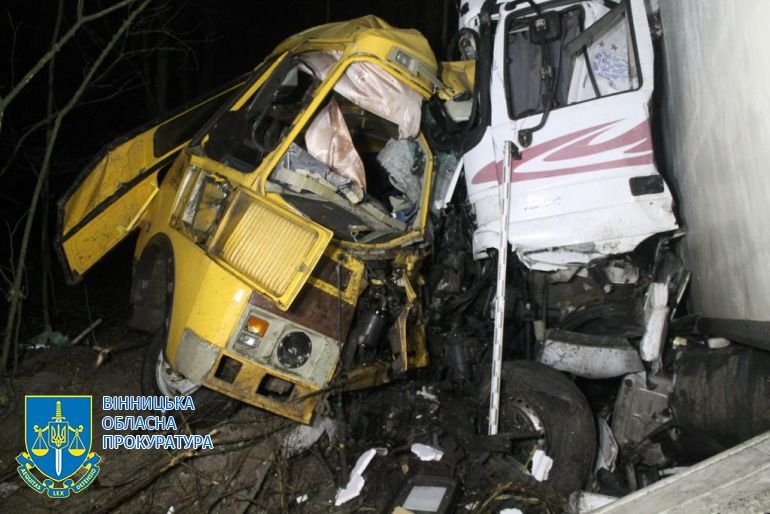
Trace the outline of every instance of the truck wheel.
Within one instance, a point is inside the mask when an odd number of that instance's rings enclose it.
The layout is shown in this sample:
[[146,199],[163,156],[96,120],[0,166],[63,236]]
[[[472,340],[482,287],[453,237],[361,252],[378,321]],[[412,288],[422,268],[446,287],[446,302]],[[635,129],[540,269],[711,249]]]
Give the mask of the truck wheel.
[[586,398],[573,382],[563,373],[539,363],[528,361],[511,361],[503,363],[498,433],[540,430],[544,432],[544,437],[538,440],[530,440],[514,443],[513,456],[522,462],[526,461],[536,449],[541,449],[554,461],[546,483],[566,494],[584,487],[592,474],[597,444],[597,439],[594,418]]
[[239,408],[240,402],[217,392],[195,384],[173,370],[164,357],[165,339],[165,330],[159,330],[154,336],[145,354],[142,367],[141,380],[142,393],[146,395],[171,397],[178,396],[191,396],[196,410],[180,411],[166,414],[176,416],[177,424],[181,423],[183,417],[190,425],[203,426],[209,426],[228,418]]

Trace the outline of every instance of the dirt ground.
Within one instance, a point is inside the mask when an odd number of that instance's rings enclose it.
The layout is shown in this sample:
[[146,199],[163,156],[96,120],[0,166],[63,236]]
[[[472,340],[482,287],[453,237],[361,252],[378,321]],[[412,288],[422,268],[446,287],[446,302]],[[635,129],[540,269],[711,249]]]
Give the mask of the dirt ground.
[[[184,451],[103,449],[101,420],[105,414],[101,407],[101,396],[106,395],[139,395],[138,379],[147,335],[116,326],[100,334],[101,347],[111,346],[106,340],[139,345],[131,349],[111,355],[101,366],[95,367],[99,352],[86,347],[40,349],[25,355],[22,375],[3,381],[0,410],[0,512],[143,512],[150,513],[189,512],[326,512],[335,490],[332,480],[324,487],[323,480],[311,491],[303,485],[301,491],[295,482],[303,478],[280,457],[281,442],[291,423],[256,409],[243,407],[227,422],[195,432],[212,434],[215,449],[190,454]],[[97,482],[81,493],[66,499],[51,499],[35,492],[23,483],[17,473],[15,458],[25,447],[23,437],[24,415],[24,395],[54,395],[93,394],[93,430],[92,451],[99,453],[101,471]],[[295,498],[305,493],[314,500],[297,503]],[[190,428],[180,426],[181,434]]]
[[[102,446],[102,395],[139,395],[140,367],[151,335],[127,329],[130,258],[100,263],[81,285],[57,289],[58,313],[54,329],[72,338],[99,318],[103,321],[75,346],[34,348],[34,327],[21,336],[23,346],[16,375],[0,379],[0,512],[25,513],[61,512],[176,513],[255,513],[390,512],[396,496],[411,477],[423,475],[449,477],[457,483],[457,512],[486,512],[513,505],[529,513],[559,511],[564,499],[534,482],[518,464],[491,456],[486,449],[455,435],[457,428],[472,422],[477,406],[475,400],[431,389],[430,381],[419,374],[386,387],[344,395],[347,424],[327,420],[327,429],[312,446],[287,445],[288,437],[301,426],[255,408],[243,406],[229,419],[212,427],[191,429],[180,422],[178,433],[211,434],[215,449],[195,452],[158,450],[105,450]],[[16,457],[26,450],[24,440],[24,395],[93,395],[92,450],[101,456],[99,478],[86,489],[65,499],[52,499],[29,488],[18,475]],[[364,474],[366,482],[359,496],[335,508],[334,501],[339,485],[346,483],[344,468],[351,469],[360,455],[373,447],[377,453]],[[441,447],[446,452],[441,462],[422,462],[409,450],[414,442]],[[508,504],[490,502],[493,496]]]
[[[156,450],[106,450],[102,448],[102,395],[139,395],[138,378],[148,335],[127,329],[121,321],[112,321],[94,331],[99,348],[116,348],[98,367],[99,352],[92,346],[30,350],[23,355],[20,374],[3,380],[0,401],[0,511],[34,513],[52,512],[188,513],[257,513],[386,512],[408,477],[421,474],[460,478],[465,489],[458,488],[458,512],[487,512],[486,499],[508,486],[511,498],[531,507],[524,512],[549,512],[549,493],[528,482],[526,475],[495,459],[465,458],[456,441],[446,437],[446,426],[469,422],[462,399],[434,397],[418,377],[375,390],[347,395],[349,421],[344,454],[324,433],[313,447],[287,451],[287,435],[300,426],[251,407],[242,406],[230,420],[194,433],[211,434],[215,449],[195,452]],[[93,448],[101,457],[99,479],[83,492],[66,499],[51,499],[28,488],[18,476],[15,457],[25,449],[23,437],[24,415],[24,395],[93,394]],[[341,455],[345,455],[348,468],[352,468],[358,456],[371,447],[378,451],[365,473],[366,482],[360,495],[336,508],[333,502],[340,482]],[[441,446],[446,452],[441,462],[422,462],[408,450],[414,441]],[[180,425],[179,433],[188,433],[189,427]]]

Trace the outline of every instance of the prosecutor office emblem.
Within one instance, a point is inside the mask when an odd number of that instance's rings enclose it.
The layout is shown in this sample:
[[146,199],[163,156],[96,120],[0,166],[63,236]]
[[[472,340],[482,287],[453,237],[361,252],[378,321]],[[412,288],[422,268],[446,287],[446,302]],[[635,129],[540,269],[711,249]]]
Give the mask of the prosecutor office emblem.
[[17,469],[24,482],[40,494],[46,491],[50,498],[67,498],[71,490],[78,494],[94,481],[98,474],[100,457],[91,450],[92,426],[92,396],[25,396],[25,439],[26,451],[17,456],[16,460],[20,465]]

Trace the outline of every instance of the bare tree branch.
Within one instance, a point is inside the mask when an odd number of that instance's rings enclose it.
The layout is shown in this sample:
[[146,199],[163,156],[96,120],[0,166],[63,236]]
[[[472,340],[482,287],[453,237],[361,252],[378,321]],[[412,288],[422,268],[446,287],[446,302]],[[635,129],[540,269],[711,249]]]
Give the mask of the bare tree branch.
[[17,155],[22,148],[26,139],[35,132],[49,124],[54,117],[53,115],[43,118],[26,129],[23,134],[19,137],[13,150],[12,150],[0,172],[0,178],[2,178],[15,160]]
[[[43,160],[30,204],[30,212],[26,220],[16,267],[14,271],[14,280],[9,293],[11,297],[0,359],[0,369],[5,370],[7,367],[15,331],[21,307],[21,303],[19,295],[21,283],[24,275],[26,256],[33,225],[34,215],[45,182],[49,172],[54,147],[61,127],[62,121],[78,102],[93,79],[102,64],[139,15],[152,0],[141,0],[137,7],[131,11],[88,70],[77,89],[69,100],[56,115],[49,136]],[[116,6],[125,6],[137,0],[125,0],[96,14],[102,17],[107,10],[115,10]],[[88,19],[82,15],[82,0],[78,4],[78,21]],[[55,52],[45,60],[46,64],[55,54]],[[64,35],[57,43],[60,48]],[[16,89],[16,95],[20,89]]]
[[137,2],[139,0],[122,0],[111,6],[91,14],[87,15],[83,15],[83,1],[79,0],[77,6],[77,18],[75,22],[64,35],[54,43],[50,49],[33,65],[16,85],[4,96],[0,96],[0,130],[2,130],[2,124],[4,112],[7,107],[29,83],[51,60],[59,51],[78,31],[82,26],[90,22],[103,17],[124,7]]

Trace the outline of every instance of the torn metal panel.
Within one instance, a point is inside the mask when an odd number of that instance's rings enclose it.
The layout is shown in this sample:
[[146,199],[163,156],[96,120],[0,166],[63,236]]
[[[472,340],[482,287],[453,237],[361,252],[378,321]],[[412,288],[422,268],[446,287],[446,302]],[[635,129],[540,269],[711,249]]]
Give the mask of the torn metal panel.
[[598,379],[610,378],[643,371],[644,367],[637,351],[624,337],[597,336],[555,329],[551,329],[546,332],[546,336],[539,349],[537,360],[556,369],[587,378]]
[[669,408],[669,390],[664,387],[654,391],[648,389],[645,372],[627,375],[623,380],[614,408],[612,428],[618,444],[622,447],[629,444],[633,445],[641,442],[648,436],[671,420],[671,414]]
[[758,436],[698,464],[680,473],[660,481],[591,512],[595,514],[645,514],[651,512],[678,514],[687,514],[695,512],[766,512],[770,503],[770,431]]
[[640,347],[639,352],[642,359],[647,362],[655,362],[660,358],[662,343],[665,337],[665,333],[667,326],[667,320],[669,311],[668,304],[668,288],[667,284],[661,283],[651,283],[646,294],[644,308],[644,318],[646,327],[644,335],[640,343]]
[[[614,5],[592,0],[550,8],[543,4],[544,15],[555,22],[552,38],[541,42],[535,27],[546,18],[536,17],[528,3],[494,5],[488,15],[497,15],[491,69],[478,69],[479,88],[488,88],[489,110],[480,114],[487,126],[464,156],[466,186],[477,215],[477,229],[474,235],[474,256],[483,257],[487,248],[495,248],[501,228],[500,205],[496,200],[503,181],[503,141],[516,140],[518,154],[511,173],[512,212],[509,221],[509,241],[524,264],[531,269],[549,271],[588,263],[595,258],[629,252],[650,236],[677,228],[672,195],[657,171],[653,157],[649,105],[653,84],[653,52],[643,0],[633,0]],[[483,24],[482,2],[468,2],[472,5],[461,21],[477,31]],[[653,177],[655,188],[636,188],[640,177]],[[578,47],[570,54],[570,45]]]

